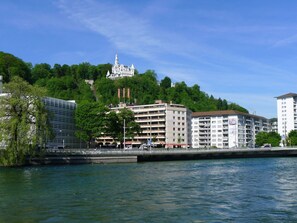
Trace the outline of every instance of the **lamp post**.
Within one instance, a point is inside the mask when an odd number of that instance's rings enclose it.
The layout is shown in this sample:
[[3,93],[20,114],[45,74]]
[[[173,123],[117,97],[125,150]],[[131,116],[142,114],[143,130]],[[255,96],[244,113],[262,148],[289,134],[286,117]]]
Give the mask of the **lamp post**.
[[62,139],[62,147],[64,150],[64,139],[62,137],[62,130],[60,128],[59,133],[60,131],[60,135]]
[[126,129],[125,122],[125,118],[124,121],[123,132],[124,130],[123,134],[124,132],[124,139],[123,146],[124,148],[123,149],[125,150],[125,143],[126,145],[125,138],[125,133],[126,135],[125,130]]

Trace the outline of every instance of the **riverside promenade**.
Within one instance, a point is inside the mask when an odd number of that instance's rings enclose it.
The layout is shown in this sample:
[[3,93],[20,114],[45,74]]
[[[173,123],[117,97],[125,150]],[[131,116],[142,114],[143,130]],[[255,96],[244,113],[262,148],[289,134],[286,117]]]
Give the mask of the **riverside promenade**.
[[48,150],[46,154],[43,158],[33,158],[30,162],[30,164],[43,164],[47,165],[54,164],[76,164],[99,163],[115,163],[144,162],[163,161],[186,160],[213,159],[240,158],[250,158],[273,157],[297,157],[297,148],[284,148],[278,147],[276,148],[247,148],[225,149],[171,149],[167,150],[165,149],[153,148],[150,150],[141,150],[137,149],[127,150],[103,149],[74,149]]

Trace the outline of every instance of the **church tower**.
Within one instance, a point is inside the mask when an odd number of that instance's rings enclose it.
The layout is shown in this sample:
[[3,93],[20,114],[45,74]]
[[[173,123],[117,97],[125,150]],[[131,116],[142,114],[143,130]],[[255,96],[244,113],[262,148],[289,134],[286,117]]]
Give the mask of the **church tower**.
[[116,53],[115,57],[115,61],[114,65],[117,66],[119,65],[118,56]]
[[106,75],[106,77],[112,79],[116,79],[126,77],[133,77],[135,72],[135,68],[133,64],[132,65],[131,67],[123,65],[124,64],[119,64],[119,61],[118,56],[116,53],[115,58],[114,65],[112,67],[112,71],[110,74],[109,70]]

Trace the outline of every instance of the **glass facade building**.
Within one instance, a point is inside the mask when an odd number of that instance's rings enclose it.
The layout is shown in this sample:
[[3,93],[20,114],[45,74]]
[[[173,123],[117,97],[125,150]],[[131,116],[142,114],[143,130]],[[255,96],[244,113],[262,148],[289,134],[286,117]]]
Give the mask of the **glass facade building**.
[[82,145],[80,140],[75,136],[75,129],[76,131],[75,124],[74,115],[76,107],[75,101],[67,101],[60,99],[47,97],[43,99],[45,104],[46,108],[49,112],[51,117],[50,118],[50,122],[52,126],[55,137],[51,140],[47,140],[47,144],[46,144],[48,148],[78,148],[85,147],[85,145]]

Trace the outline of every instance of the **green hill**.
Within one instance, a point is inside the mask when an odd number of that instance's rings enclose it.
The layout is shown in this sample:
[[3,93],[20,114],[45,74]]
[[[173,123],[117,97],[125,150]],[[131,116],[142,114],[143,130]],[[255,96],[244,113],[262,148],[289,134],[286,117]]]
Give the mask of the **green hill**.
[[[19,75],[27,81],[32,84],[38,85],[46,88],[48,96],[69,100],[75,100],[79,103],[83,101],[93,101],[97,100],[107,105],[115,105],[119,103],[118,94],[118,89],[129,88],[131,93],[130,98],[125,98],[126,102],[136,104],[143,104],[154,103],[155,100],[162,100],[166,102],[171,102],[184,105],[193,111],[227,110],[231,109],[244,112],[248,112],[246,109],[234,103],[229,103],[224,99],[219,98],[217,99],[200,90],[199,84],[196,84],[190,87],[184,82],[175,83],[175,86],[171,86],[171,80],[168,76],[158,82],[156,73],[152,70],[148,70],[142,74],[136,73],[134,77],[115,80],[106,79],[105,76],[108,70],[111,70],[112,64],[106,64],[92,65],[88,63],[83,63],[76,65],[65,65],[55,64],[53,67],[45,63],[33,65],[24,62],[20,59],[8,53],[0,52],[0,73],[4,78],[4,82],[8,82],[12,76]],[[94,81],[93,90],[85,81],[86,79]]]

